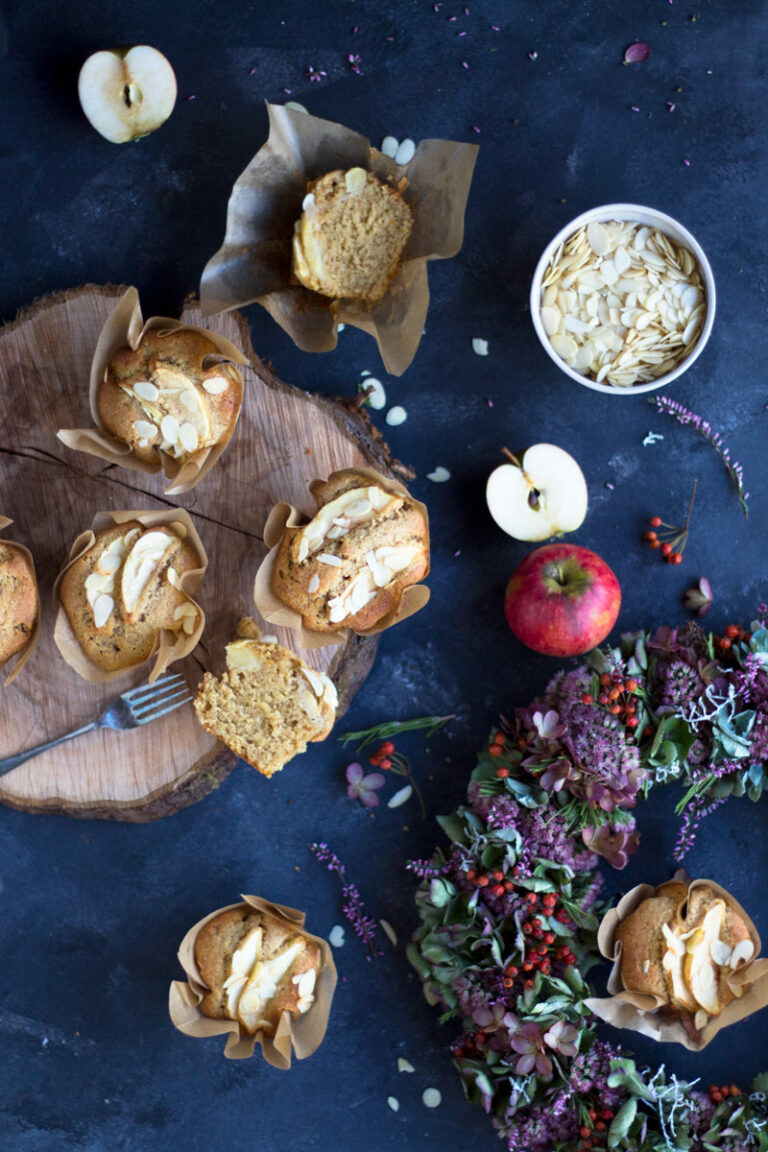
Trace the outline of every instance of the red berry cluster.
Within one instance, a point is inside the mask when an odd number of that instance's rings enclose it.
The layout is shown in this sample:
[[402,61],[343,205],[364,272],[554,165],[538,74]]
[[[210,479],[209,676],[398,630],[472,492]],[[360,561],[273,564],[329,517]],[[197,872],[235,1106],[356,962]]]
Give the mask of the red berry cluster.
[[708,1092],[711,1102],[716,1105],[721,1103],[728,1098],[736,1098],[742,1095],[741,1089],[733,1083],[730,1086],[726,1085],[718,1087],[717,1085],[710,1085]]
[[515,886],[511,878],[505,878],[505,873],[500,869],[478,873],[476,869],[470,868],[465,874],[467,880],[477,888],[486,889],[490,896],[500,897],[512,892]]
[[[597,703],[607,709],[609,713],[621,719],[627,728],[632,731],[638,727],[639,721],[637,715],[637,703],[635,696],[640,683],[634,678],[623,678],[617,671],[614,674],[604,673],[599,678],[600,691],[597,697]],[[585,693],[582,697],[582,703],[587,705],[596,703],[593,693]]]
[[[678,526],[667,525],[657,515],[650,519],[651,529],[644,533],[643,538],[651,549],[660,549],[661,554],[667,563],[678,564],[682,562],[682,555],[688,535],[687,531]],[[661,535],[656,532],[660,528],[666,529]]]
[[392,768],[392,756],[395,752],[395,746],[393,742],[389,741],[384,741],[369,759],[370,764],[385,770]]
[[576,1152],[595,1152],[595,1150],[604,1148],[609,1125],[615,1114],[611,1108],[600,1109],[589,1107],[588,1112],[590,1124],[583,1124],[578,1133],[582,1142]]
[[715,637],[714,642],[716,648],[722,652],[727,652],[732,646],[735,641],[743,641],[748,642],[751,638],[751,633],[735,625],[731,624],[726,627],[722,636]]
[[[523,989],[527,991],[534,987],[534,978],[537,971],[546,976],[551,974],[553,963],[559,963],[567,967],[576,963],[576,956],[567,944],[558,944],[556,934],[543,925],[541,915],[554,918],[562,924],[572,926],[571,918],[565,909],[558,906],[557,896],[553,893],[546,893],[540,897],[535,893],[531,892],[526,895],[526,902],[528,909],[528,919],[522,923],[522,931],[526,939],[526,947],[522,964],[522,973]],[[517,969],[512,970],[504,969],[504,977],[517,977]]]

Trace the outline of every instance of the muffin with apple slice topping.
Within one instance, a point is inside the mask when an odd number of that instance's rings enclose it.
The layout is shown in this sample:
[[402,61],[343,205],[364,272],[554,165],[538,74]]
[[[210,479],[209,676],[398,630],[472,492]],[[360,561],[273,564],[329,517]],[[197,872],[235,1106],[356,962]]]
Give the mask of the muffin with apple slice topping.
[[198,1007],[204,1016],[237,1020],[249,1035],[260,1031],[267,1036],[274,1036],[283,1013],[288,1012],[295,1018],[309,1011],[315,999],[314,993],[320,962],[319,947],[290,922],[244,904],[224,910],[204,925],[195,941],[194,956],[201,977],[208,988]]
[[200,567],[202,560],[181,522],[148,528],[137,520],[126,520],[96,534],[92,546],[78,556],[65,570],[58,586],[58,597],[78,644],[93,665],[106,673],[137,665],[152,656],[161,630],[192,636],[200,622],[200,609],[181,588],[183,574]]
[[299,613],[306,628],[327,634],[343,627],[366,632],[397,609],[406,588],[420,582],[429,572],[429,535],[426,509],[399,486],[390,488],[383,476],[374,481],[371,475],[348,468],[332,474],[326,481],[315,481],[310,487],[319,509],[311,521],[302,527],[287,527],[276,552],[271,584],[276,597]]
[[144,334],[136,349],[126,346],[118,350],[110,361],[95,399],[98,416],[107,431],[130,446],[137,459],[150,465],[161,452],[182,463],[229,438],[237,421],[242,403],[243,382],[241,374],[233,364],[223,362],[217,346],[201,332],[188,329],[167,332],[159,329],[151,329]]

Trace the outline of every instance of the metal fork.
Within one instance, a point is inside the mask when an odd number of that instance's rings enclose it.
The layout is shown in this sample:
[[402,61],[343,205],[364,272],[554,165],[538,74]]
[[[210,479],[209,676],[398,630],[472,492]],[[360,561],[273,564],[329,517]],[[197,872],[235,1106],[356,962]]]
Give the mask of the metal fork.
[[73,731],[23,752],[0,760],[0,776],[5,775],[28,760],[67,741],[98,728],[109,728],[119,730],[131,729],[151,722],[175,710],[193,699],[193,695],[186,695],[190,690],[180,674],[169,674],[157,680],[154,685],[144,684],[126,692],[111,701],[103,713],[94,721]]

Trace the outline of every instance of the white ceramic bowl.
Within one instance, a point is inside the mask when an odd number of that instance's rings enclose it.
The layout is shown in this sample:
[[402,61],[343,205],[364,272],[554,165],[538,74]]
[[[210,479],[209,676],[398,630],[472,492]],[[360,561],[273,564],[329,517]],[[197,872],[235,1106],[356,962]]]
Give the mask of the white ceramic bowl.
[[[544,250],[535,270],[530,292],[530,312],[535,330],[546,352],[562,371],[587,388],[607,394],[635,395],[650,392],[665,386],[688,369],[701,353],[710,335],[716,310],[716,291],[711,267],[703,250],[692,234],[672,217],[658,210],[640,205],[619,203],[601,206],[583,213],[561,229]],[[547,268],[559,245],[579,229],[593,222],[604,223],[612,220],[629,221],[657,228],[677,244],[685,246],[695,258],[704,287],[707,305],[704,322],[699,339],[690,352],[673,370],[656,380],[626,387],[597,382],[578,373],[561,359],[552,347],[541,319],[542,282]]]

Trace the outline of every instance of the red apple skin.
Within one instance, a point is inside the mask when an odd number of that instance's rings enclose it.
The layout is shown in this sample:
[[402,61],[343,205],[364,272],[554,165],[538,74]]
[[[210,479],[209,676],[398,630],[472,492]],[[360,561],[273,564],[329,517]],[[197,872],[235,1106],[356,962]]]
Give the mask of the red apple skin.
[[571,543],[552,543],[534,550],[521,563],[509,581],[505,595],[505,615],[510,629],[526,646],[541,654],[564,657],[584,654],[599,645],[611,631],[617,619],[621,602],[620,585],[614,573],[600,556],[588,549]]

